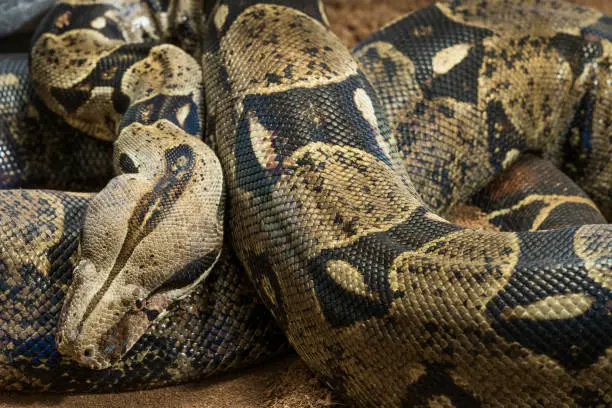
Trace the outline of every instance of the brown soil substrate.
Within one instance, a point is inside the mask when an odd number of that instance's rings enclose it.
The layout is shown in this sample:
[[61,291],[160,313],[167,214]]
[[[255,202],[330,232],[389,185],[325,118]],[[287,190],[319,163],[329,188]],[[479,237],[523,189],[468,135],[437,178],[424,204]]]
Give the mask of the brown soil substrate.
[[[179,386],[136,392],[89,395],[66,395],[0,393],[0,408],[17,407],[40,408],[56,407],[69,408],[85,407],[94,408],[122,407],[231,408],[300,408],[347,407],[347,405],[334,399],[330,391],[320,384],[301,361],[293,355],[284,359],[237,373],[222,376],[218,378]],[[431,0],[326,0],[327,12],[333,30],[350,46],[365,38],[368,34],[390,21],[404,14],[431,4]],[[451,215],[458,223],[474,228],[491,228],[476,208],[466,206],[456,208]],[[574,0],[574,2],[602,10],[608,14],[612,13],[612,3],[608,0]]]
[[[436,2],[431,0],[324,0],[332,29],[347,45],[352,46],[364,39],[372,32],[393,20],[412,11],[425,7]],[[612,14],[612,0],[568,0],[574,3],[600,10],[608,14]]]

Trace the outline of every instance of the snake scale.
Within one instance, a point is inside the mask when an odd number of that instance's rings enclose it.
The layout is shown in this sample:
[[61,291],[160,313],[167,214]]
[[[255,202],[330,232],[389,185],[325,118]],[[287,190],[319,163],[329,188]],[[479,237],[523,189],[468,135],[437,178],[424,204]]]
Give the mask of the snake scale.
[[[612,400],[612,228],[605,222],[612,217],[612,25],[610,16],[555,0],[444,1],[395,20],[349,51],[330,30],[320,1],[294,0],[146,1],[61,0],[51,9],[33,39],[28,74],[24,57],[3,58],[0,64],[0,182],[1,251],[0,256],[0,389],[100,392],[151,387],[184,381],[260,361],[292,348],[336,393],[361,406],[610,406]],[[469,229],[446,221],[454,206],[466,202],[478,207],[495,228]]]

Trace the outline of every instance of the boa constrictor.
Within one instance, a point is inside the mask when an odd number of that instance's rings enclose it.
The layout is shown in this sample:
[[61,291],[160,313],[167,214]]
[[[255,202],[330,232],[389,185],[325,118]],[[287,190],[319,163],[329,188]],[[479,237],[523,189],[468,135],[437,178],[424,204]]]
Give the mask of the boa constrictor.
[[[612,84],[610,19],[597,12],[553,0],[454,1],[430,6],[387,25],[350,53],[330,31],[320,1],[236,0],[203,5],[193,2],[65,0],[53,7],[33,40],[30,73],[37,95],[31,95],[19,61],[3,66],[3,105],[18,106],[3,125],[8,164],[1,166],[6,187],[25,187],[36,171],[17,162],[49,158],[53,145],[36,154],[20,153],[19,128],[25,122],[44,133],[57,126],[77,145],[81,133],[113,143],[114,178],[97,194],[15,189],[1,191],[2,253],[0,260],[0,387],[10,389],[103,390],[152,386],[180,381],[245,364],[282,352],[286,346],[240,271],[243,266],[261,299],[298,354],[335,391],[362,406],[516,406],[607,405],[612,399],[612,230],[606,222],[612,215]],[[468,201],[481,207],[497,230],[465,229],[444,219],[453,205]],[[82,150],[96,158],[108,157],[108,144],[88,140]],[[77,182],[93,182],[101,173],[76,174]],[[47,107],[57,115],[48,127],[42,118]],[[79,159],[71,158],[65,168],[79,168]]]

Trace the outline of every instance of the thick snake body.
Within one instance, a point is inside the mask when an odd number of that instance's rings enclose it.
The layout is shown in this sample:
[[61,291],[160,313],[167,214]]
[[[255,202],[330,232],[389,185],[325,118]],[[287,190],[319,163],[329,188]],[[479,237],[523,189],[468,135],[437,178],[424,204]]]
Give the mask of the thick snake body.
[[24,54],[7,54],[0,59],[0,125],[2,140],[2,172],[0,176],[1,189],[51,187],[61,190],[82,191],[98,191],[112,176],[112,147],[109,143],[92,138],[71,128],[61,117],[54,115],[37,97],[28,75],[28,56]]
[[[612,401],[612,230],[605,220],[612,216],[612,80],[609,18],[594,11],[558,2],[456,2],[436,4],[391,23],[350,52],[329,30],[320,1],[222,1],[202,8],[208,19],[201,32],[186,22],[199,15],[190,1],[182,20],[180,6],[127,0],[119,3],[65,1],[51,10],[33,43],[31,72],[39,97],[71,126],[103,140],[113,140],[116,177],[94,197],[59,192],[6,190],[2,192],[2,296],[16,305],[0,309],[0,338],[9,352],[0,355],[1,387],[106,389],[120,383],[131,388],[184,380],[255,359],[283,350],[283,343],[265,337],[274,328],[253,302],[237,261],[243,265],[257,292],[301,358],[338,393],[363,406],[516,406],[607,405]],[[497,229],[478,230],[461,227],[444,219],[454,205],[468,201],[480,206]],[[210,340],[210,322],[220,318],[217,346],[196,340],[204,356],[190,352],[195,337]],[[221,252],[223,205],[219,167],[222,171],[227,197],[225,250]],[[193,33],[204,41],[189,47],[201,64],[177,47],[161,43],[193,44]],[[34,340],[45,337],[45,358],[33,357]],[[221,164],[194,135],[202,133]],[[77,236],[82,229],[81,251],[74,254]],[[200,108],[200,66],[205,104]],[[67,290],[69,274],[78,260],[72,283]],[[196,320],[207,328],[192,332]]]
[[[612,231],[608,225],[577,226],[538,232],[486,232],[457,227],[433,213],[480,189],[523,151],[534,151],[562,162],[567,148],[585,161],[584,186],[608,213],[610,194],[610,43],[597,35],[607,20],[587,11],[574,15],[562,4],[558,13],[499,2],[438,4],[390,25],[357,48],[365,72],[327,28],[320,9],[228,2],[218,7],[204,52],[205,83],[207,110],[215,126],[209,133],[223,167],[231,198],[230,219],[234,247],[263,298],[300,356],[337,391],[366,406],[424,405],[431,402],[461,405],[522,405],[606,402],[610,397],[610,344],[612,337],[609,303]],[[601,152],[579,150],[586,144],[602,146]],[[580,134],[567,126],[578,115]],[[367,80],[367,68],[380,74]]]
[[[55,190],[0,190],[0,217],[2,228],[2,261],[0,265],[0,388],[7,390],[84,391],[97,392],[148,388],[185,381],[263,361],[287,351],[286,340],[258,298],[231,250],[220,259],[211,275],[194,289],[191,294],[171,307],[165,317],[157,321],[119,362],[104,370],[96,370],[79,365],[58,353],[55,338],[61,308],[78,260],[77,251],[85,210],[93,194],[64,192]],[[11,175],[2,180],[4,188],[46,185],[80,190],[99,186],[110,175],[112,155],[110,145],[72,130],[62,121],[50,114],[34,95],[27,74],[27,58],[18,56],[0,60],[0,71],[4,76],[4,102],[1,121],[3,126],[2,141],[7,148],[4,175]]]

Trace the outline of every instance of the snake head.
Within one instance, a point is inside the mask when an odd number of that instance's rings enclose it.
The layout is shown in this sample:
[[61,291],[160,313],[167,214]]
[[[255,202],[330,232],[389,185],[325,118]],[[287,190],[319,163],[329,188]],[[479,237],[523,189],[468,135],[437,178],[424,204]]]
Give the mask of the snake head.
[[115,144],[115,164],[120,175],[112,179],[107,186],[92,199],[85,214],[80,245],[80,260],[76,268],[61,312],[56,339],[58,349],[62,355],[90,368],[101,369],[109,367],[127,353],[154,322],[158,321],[175,301],[187,295],[208,273],[214,265],[221,251],[223,238],[223,183],[221,167],[214,153],[199,140],[186,134],[169,122],[148,126],[135,123],[125,130]]

